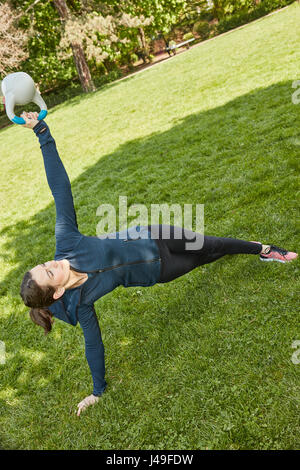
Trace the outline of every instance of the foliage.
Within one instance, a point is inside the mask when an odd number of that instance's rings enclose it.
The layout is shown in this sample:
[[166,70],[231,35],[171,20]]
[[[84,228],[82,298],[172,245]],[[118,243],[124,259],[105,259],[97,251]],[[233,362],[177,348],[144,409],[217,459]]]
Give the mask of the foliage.
[[95,63],[101,63],[108,58],[111,61],[117,60],[128,47],[129,42],[132,46],[133,39],[136,38],[136,34],[132,35],[132,31],[151,23],[152,18],[146,18],[143,16],[133,18],[130,14],[124,13],[120,17],[115,17],[109,15],[105,17],[99,14],[89,14],[84,17],[74,17],[67,21],[65,27],[59,46],[59,51],[58,55],[62,60],[71,56],[70,43],[77,42],[83,46],[87,59],[90,60],[95,59]]
[[31,33],[33,33],[32,28],[27,31],[17,27],[15,23],[16,12],[10,2],[8,1],[0,5],[0,75],[6,74],[17,68],[29,55],[27,45]]
[[[40,86],[41,92],[59,86],[63,87],[78,76],[69,42],[72,37],[83,45],[88,65],[94,79],[133,63],[132,58],[136,55],[145,62],[151,60],[152,40],[160,35],[167,41],[171,39],[176,40],[183,35],[191,31],[197,32],[203,40],[213,34],[218,34],[260,17],[275,9],[290,4],[293,0],[215,0],[210,2],[203,0],[66,0],[72,17],[63,28],[53,1],[43,0],[2,0],[1,8],[12,8],[15,16],[13,23],[5,20],[6,16],[2,13],[2,31],[0,25],[0,42],[4,33],[7,37],[0,43],[0,78],[7,73],[20,69],[29,73]],[[209,24],[213,19],[218,20],[218,25],[213,27]],[[9,27],[14,28],[8,35],[3,31]]]
[[211,30],[209,23],[206,21],[198,21],[194,26],[194,30],[201,38],[203,40],[208,38],[210,33],[210,28]]
[[185,41],[191,39],[195,38],[194,37],[193,33],[191,32],[186,33],[183,37],[184,42]]
[[11,0],[18,14],[19,18],[19,27],[25,30],[33,30],[28,43],[28,59],[20,64],[18,68],[30,74],[36,82],[40,84],[40,92],[58,86],[63,86],[71,80],[76,74],[76,70],[73,58],[62,61],[58,58],[56,51],[61,37],[61,25],[57,11],[52,2],[45,0],[40,0],[37,2],[33,0]]
[[281,8],[293,2],[293,0],[229,0],[213,0],[213,6],[212,10],[215,16],[220,20],[226,17],[233,15],[243,14],[250,13],[255,10],[259,10],[267,12],[279,8]]
[[218,14],[221,19],[217,27],[217,32],[222,33],[224,32],[242,25],[261,17],[267,14],[277,8],[280,8],[292,3],[295,0],[263,0],[257,5],[249,0],[244,0],[240,6],[240,2],[230,0],[232,1],[225,2],[223,10],[219,9]]
[[186,7],[186,0],[138,0],[140,1],[132,0],[122,0],[117,2],[120,7],[121,11],[129,13],[132,15],[144,15],[152,18],[151,24],[145,29],[150,35],[160,33],[167,33],[170,29],[177,21],[179,16]]

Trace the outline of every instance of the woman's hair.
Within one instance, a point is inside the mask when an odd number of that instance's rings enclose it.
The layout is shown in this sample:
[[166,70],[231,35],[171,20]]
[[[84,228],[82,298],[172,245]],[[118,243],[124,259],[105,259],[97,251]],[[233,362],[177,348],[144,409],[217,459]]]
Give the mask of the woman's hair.
[[51,325],[53,322],[53,316],[51,312],[48,308],[51,304],[55,302],[53,295],[55,292],[55,288],[51,286],[47,286],[43,287],[39,286],[37,282],[33,279],[31,274],[28,270],[24,276],[22,282],[20,290],[20,296],[22,297],[23,301],[26,306],[31,307],[30,314],[31,320],[38,325],[42,326],[45,331],[45,335],[51,331]]
[[45,335],[49,333],[50,332],[52,328],[52,324],[54,321],[53,316],[50,310],[46,308],[31,308],[29,312],[31,320],[36,324],[44,328],[44,331]]
[[37,283],[32,277],[31,272],[27,271],[24,276],[22,282],[20,290],[20,294],[22,298],[25,305],[29,307],[36,308],[42,308],[50,306],[51,304],[55,302],[53,295],[55,293],[55,289],[53,286],[49,286],[41,287]]

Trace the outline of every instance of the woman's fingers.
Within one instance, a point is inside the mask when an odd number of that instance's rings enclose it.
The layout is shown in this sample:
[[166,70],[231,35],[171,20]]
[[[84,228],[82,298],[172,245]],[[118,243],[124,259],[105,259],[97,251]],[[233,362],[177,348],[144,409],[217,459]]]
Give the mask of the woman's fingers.
[[38,116],[38,113],[36,112],[28,112],[22,111],[24,112],[20,115],[23,117],[26,117],[28,119],[32,119],[37,120]]
[[81,411],[84,410],[85,406],[86,408],[85,401],[85,400],[81,401],[77,406],[78,410],[77,411],[77,416],[80,416]]
[[78,405],[77,417],[78,416],[79,418],[81,411],[86,407],[83,406]]
[[87,407],[94,404],[95,403],[99,400],[99,397],[95,396],[93,394],[87,397],[78,404],[77,407],[78,407],[77,416],[80,416],[81,411],[82,411]]
[[77,416],[80,416],[80,413],[88,406],[90,405],[87,404],[83,402],[85,401],[81,402],[77,405],[78,409],[77,412]]
[[36,123],[37,121],[38,123],[38,113],[36,112],[27,112],[23,111],[23,112],[21,115],[21,117],[25,120],[25,124],[21,125],[24,127],[31,128],[33,128]]
[[28,120],[28,114],[27,113],[23,111],[23,114],[22,112],[21,116],[25,121],[26,123]]
[[25,120],[25,124],[21,125],[24,127],[33,129],[32,128],[37,124],[38,120],[38,116],[37,113],[31,112],[27,112],[23,111],[23,112],[21,115],[21,117]]

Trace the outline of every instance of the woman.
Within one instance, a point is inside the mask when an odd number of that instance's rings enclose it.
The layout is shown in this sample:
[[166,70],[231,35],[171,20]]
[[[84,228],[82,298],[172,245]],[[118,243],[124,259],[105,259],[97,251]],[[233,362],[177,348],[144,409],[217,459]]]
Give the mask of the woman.
[[[56,239],[56,252],[53,260],[36,266],[25,274],[22,282],[20,294],[26,306],[31,307],[30,313],[31,319],[49,333],[54,317],[73,325],[79,322],[84,332],[86,357],[92,374],[94,388],[93,393],[78,404],[78,417],[83,409],[99,400],[107,385],[105,379],[104,348],[94,306],[95,301],[118,286],[149,286],[159,283],[168,282],[190,271],[198,266],[212,262],[227,254],[258,254],[261,260],[286,262],[296,258],[297,254],[281,249],[276,246],[227,238],[204,236],[177,227],[159,226],[134,227],[135,236],[131,237],[133,229],[117,232],[114,239],[84,236],[79,232],[73,202],[70,181],[57,151],[55,142],[46,123],[42,121],[37,121],[38,113],[22,113],[26,123],[23,127],[32,128],[38,138],[42,152],[47,179],[55,201],[56,209],[55,235]],[[194,250],[187,249],[186,242],[191,243],[199,241],[202,247]],[[166,237],[163,231],[166,227],[170,229],[170,234]]]

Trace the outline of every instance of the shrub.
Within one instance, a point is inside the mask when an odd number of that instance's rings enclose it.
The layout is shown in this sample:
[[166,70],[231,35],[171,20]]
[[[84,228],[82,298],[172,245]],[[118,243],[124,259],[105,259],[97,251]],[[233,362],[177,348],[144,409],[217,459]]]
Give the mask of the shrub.
[[197,22],[194,26],[194,30],[198,33],[202,40],[209,38],[210,30],[211,29],[209,23],[205,21],[199,21],[201,22]]
[[93,76],[101,76],[107,73],[107,71],[103,63],[101,61],[100,63],[96,63],[93,67],[90,67],[90,71],[93,71]]
[[193,39],[194,37],[193,33],[191,32],[189,32],[185,34],[184,33],[183,40],[186,41],[190,39]]
[[200,17],[200,20],[210,22],[208,21],[212,21],[214,19],[214,15],[212,11],[213,10],[202,10],[199,17]]
[[139,58],[137,54],[133,53],[132,53],[130,57],[130,61],[133,65],[135,62],[138,62]]
[[220,20],[217,27],[217,34],[219,34],[230,30],[255,20],[275,10],[276,9],[281,8],[290,4],[295,0],[264,0],[258,5],[252,9],[248,11],[244,9],[229,16],[227,16]]

